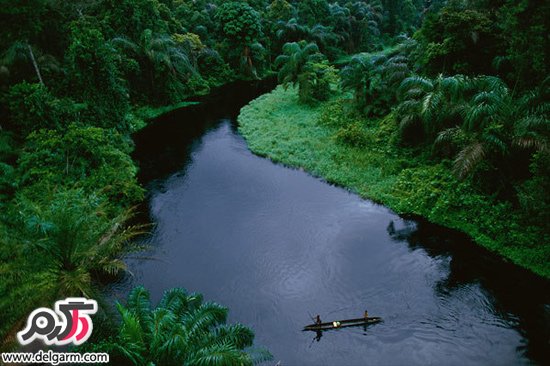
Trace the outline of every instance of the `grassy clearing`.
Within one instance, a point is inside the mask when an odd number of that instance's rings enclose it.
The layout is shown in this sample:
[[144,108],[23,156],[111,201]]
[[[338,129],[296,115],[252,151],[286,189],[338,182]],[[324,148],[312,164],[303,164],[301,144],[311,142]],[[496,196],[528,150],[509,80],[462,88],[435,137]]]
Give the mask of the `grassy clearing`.
[[261,96],[242,109],[239,118],[239,129],[253,152],[289,166],[303,169],[330,182],[346,187],[363,197],[385,204],[398,213],[411,213],[420,215],[435,223],[463,231],[468,234],[479,244],[523,267],[527,268],[544,277],[550,278],[550,237],[540,228],[521,224],[521,219],[508,202],[498,201],[477,191],[467,182],[459,181],[451,174],[448,162],[432,163],[426,157],[414,155],[409,150],[397,148],[394,142],[396,127],[391,115],[379,121],[350,120],[345,112],[346,101],[337,100],[314,107],[299,105],[296,90],[290,88],[286,91],[280,86],[271,93]]

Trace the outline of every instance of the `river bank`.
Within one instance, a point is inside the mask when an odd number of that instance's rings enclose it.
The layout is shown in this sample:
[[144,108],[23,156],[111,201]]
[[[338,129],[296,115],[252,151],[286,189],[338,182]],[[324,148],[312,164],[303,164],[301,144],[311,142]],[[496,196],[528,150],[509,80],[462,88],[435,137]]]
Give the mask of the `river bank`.
[[472,237],[476,243],[498,254],[504,258],[545,278],[550,278],[548,260],[550,253],[547,237],[540,228],[522,225],[510,203],[496,200],[475,190],[467,181],[459,181],[451,173],[447,162],[432,162],[424,156],[418,156],[409,151],[395,147],[395,123],[390,116],[377,121],[350,120],[344,111],[346,107],[346,101],[337,100],[314,107],[305,106],[298,103],[296,91],[291,88],[285,90],[280,86],[271,93],[261,96],[242,109],[239,118],[239,130],[253,152],[289,166],[302,169],[331,183],[343,186],[365,198],[384,204],[399,214],[417,214],[434,223],[462,231]]

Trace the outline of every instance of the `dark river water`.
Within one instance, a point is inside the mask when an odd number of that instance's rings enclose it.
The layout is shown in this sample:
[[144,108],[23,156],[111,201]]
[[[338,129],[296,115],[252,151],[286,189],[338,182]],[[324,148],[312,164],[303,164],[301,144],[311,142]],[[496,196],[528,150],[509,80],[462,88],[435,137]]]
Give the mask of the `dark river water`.
[[[163,117],[136,136],[136,158],[141,164],[141,178],[148,188],[150,220],[155,224],[150,240],[152,260],[134,260],[129,263],[134,276],[119,295],[123,296],[129,285],[142,284],[149,288],[154,300],[158,300],[166,288],[179,287],[203,293],[206,299],[221,303],[230,309],[230,322],[240,322],[255,329],[257,345],[267,347],[281,365],[492,365],[543,364],[549,361],[549,325],[550,303],[548,283],[500,260],[474,245],[462,235],[417,219],[400,217],[390,210],[300,171],[287,168],[253,155],[236,129],[236,116],[240,107],[266,90],[266,86],[237,84],[209,98],[200,106],[178,111]],[[360,317],[366,308],[371,316],[383,317],[384,323],[364,327],[348,328],[325,332],[318,340],[315,333],[301,331],[304,325],[311,323],[310,315],[319,314],[325,321]]]

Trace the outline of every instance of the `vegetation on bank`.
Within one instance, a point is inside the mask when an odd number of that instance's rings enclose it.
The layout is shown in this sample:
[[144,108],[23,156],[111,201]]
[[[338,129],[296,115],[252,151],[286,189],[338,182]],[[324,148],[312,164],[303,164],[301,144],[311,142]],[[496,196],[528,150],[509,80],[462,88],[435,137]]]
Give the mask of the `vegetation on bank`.
[[313,106],[300,103],[296,89],[279,87],[272,92],[260,97],[242,109],[239,119],[239,129],[253,152],[289,166],[303,169],[330,182],[346,187],[362,196],[384,204],[399,213],[412,213],[420,215],[432,221],[467,233],[479,244],[542,276],[550,278],[550,237],[544,223],[530,223],[528,217],[510,202],[481,191],[472,180],[460,180],[452,171],[453,162],[449,159],[435,160],[425,151],[399,145],[400,136],[399,121],[394,112],[382,118],[366,118],[355,112],[353,99],[338,92],[330,102]]
[[254,337],[252,330],[240,324],[226,325],[228,309],[216,303],[204,302],[201,294],[188,292],[181,288],[166,290],[157,307],[151,308],[149,292],[142,287],[136,287],[130,292],[126,305],[120,303],[116,304],[120,319],[116,332],[109,337],[89,346],[83,346],[81,351],[107,352],[110,356],[110,363],[117,365],[236,365],[248,366],[271,359],[269,352],[260,348],[252,348]]
[[[211,88],[238,79],[258,79],[277,71],[284,86],[297,85],[300,105],[290,103],[288,112],[301,113],[294,126],[285,126],[304,140],[288,158],[299,166],[301,156],[312,166],[320,161],[329,180],[343,180],[403,211],[421,211],[456,227],[465,220],[446,205],[461,199],[471,208],[469,230],[483,245],[492,246],[547,276],[543,263],[548,262],[547,237],[539,233],[549,232],[548,107],[547,100],[548,4],[533,0],[362,0],[248,0],[84,0],[67,2],[59,0],[3,0],[0,7],[0,217],[0,335],[3,348],[13,347],[13,335],[32,310],[68,296],[101,296],[103,285],[125,274],[124,256],[138,249],[131,239],[144,230],[129,224],[133,208],[145,195],[136,178],[137,168],[130,156],[133,146],[131,134],[144,126],[144,119],[186,104],[186,98],[207,93]],[[364,176],[356,172],[346,178],[330,165],[332,155],[351,166],[362,159],[371,171]],[[317,104],[330,99],[331,87],[339,83],[353,101],[327,105],[324,114]],[[326,121],[302,136],[301,124],[317,120],[320,113]],[[313,159],[307,143],[314,144],[317,153],[328,158]],[[450,186],[457,188],[447,197],[440,192]],[[512,244],[503,247],[505,233],[509,233]],[[270,140],[270,149],[279,149],[280,141]],[[280,133],[290,144],[297,137]],[[493,201],[495,212],[483,212]],[[392,164],[373,164],[383,158]],[[392,203],[390,197],[405,197]],[[412,185],[424,188],[413,192]],[[95,334],[104,334],[99,325]],[[310,141],[318,133],[319,142]]]
[[[422,1],[414,0],[403,9],[396,6],[396,0],[350,2],[318,0],[291,1],[153,0],[85,0],[81,1],[35,0],[24,1],[4,0],[0,7],[0,201],[0,336],[2,350],[14,347],[14,335],[30,312],[40,306],[51,306],[59,298],[89,295],[101,301],[102,286],[125,273],[124,256],[138,249],[131,239],[144,230],[129,224],[133,207],[143,199],[145,193],[136,180],[137,167],[130,157],[133,146],[131,135],[145,125],[144,120],[187,104],[186,97],[207,94],[213,87],[239,79],[258,79],[275,72],[274,60],[282,54],[285,43],[304,41],[324,54],[314,56],[319,62],[303,65],[312,79],[300,82],[312,90],[319,84],[326,88],[325,74],[333,73],[327,62],[346,55],[380,48],[396,34],[419,26]],[[110,327],[102,327],[106,306],[101,306],[101,314],[96,317],[96,334],[101,335]],[[205,364],[224,363],[218,359]]]

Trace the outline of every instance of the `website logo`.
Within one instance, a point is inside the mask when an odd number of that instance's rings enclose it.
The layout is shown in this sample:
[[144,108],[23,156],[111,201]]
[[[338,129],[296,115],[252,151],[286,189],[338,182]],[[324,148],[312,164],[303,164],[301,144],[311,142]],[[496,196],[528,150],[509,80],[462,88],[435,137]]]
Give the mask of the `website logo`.
[[69,298],[55,302],[54,310],[47,308],[39,308],[35,310],[29,315],[25,329],[17,333],[17,337],[21,345],[27,345],[37,339],[43,340],[48,345],[58,345],[58,346],[70,344],[79,345],[87,341],[92,334],[93,324],[90,315],[96,314],[98,307],[96,301],[83,298]]

